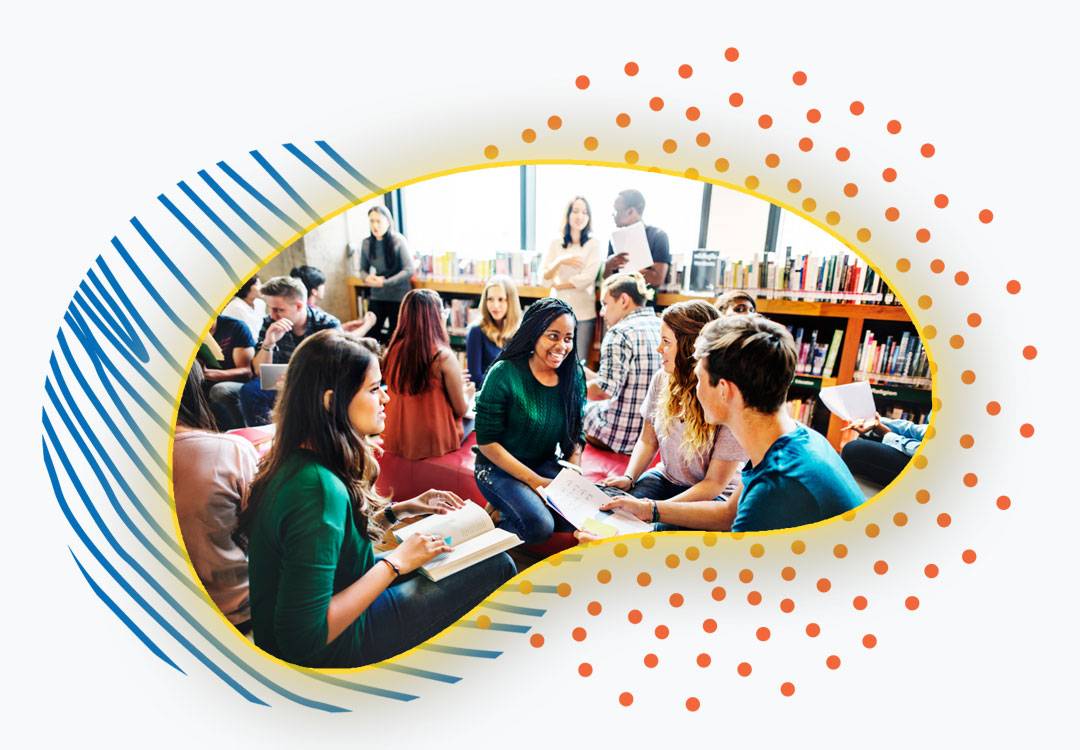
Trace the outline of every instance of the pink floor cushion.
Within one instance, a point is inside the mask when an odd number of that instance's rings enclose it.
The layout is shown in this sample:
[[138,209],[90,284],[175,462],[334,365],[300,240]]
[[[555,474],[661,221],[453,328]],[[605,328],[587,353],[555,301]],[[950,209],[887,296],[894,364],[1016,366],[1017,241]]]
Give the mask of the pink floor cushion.
[[412,498],[430,489],[451,491],[482,506],[487,505],[475,482],[473,471],[475,458],[471,448],[475,445],[475,435],[470,435],[461,448],[444,456],[418,460],[411,460],[386,452],[379,461],[380,475],[376,483],[377,490],[385,496],[390,496],[396,501]]
[[629,455],[602,450],[591,445],[587,444],[582,455],[582,472],[584,477],[595,483],[610,475],[620,475],[624,473],[630,457]]

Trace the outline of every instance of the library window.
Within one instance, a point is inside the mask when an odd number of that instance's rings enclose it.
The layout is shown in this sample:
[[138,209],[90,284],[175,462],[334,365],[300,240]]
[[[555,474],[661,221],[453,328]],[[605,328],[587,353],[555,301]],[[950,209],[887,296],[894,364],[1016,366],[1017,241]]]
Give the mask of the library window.
[[463,258],[480,258],[493,256],[497,253],[521,249],[520,220],[520,171],[516,166],[469,171],[418,183],[402,189],[402,199],[405,207],[406,235],[413,253],[434,254],[452,252]]

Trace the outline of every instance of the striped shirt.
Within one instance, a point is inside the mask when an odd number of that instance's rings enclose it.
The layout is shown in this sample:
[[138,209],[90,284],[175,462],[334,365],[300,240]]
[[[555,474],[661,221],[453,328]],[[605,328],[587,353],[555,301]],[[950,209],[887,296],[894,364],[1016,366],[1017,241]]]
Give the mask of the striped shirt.
[[660,342],[660,319],[651,308],[641,308],[625,317],[609,329],[603,337],[598,375],[594,383],[612,397],[598,402],[590,402],[586,410],[585,429],[588,435],[619,453],[631,453],[643,427],[643,419],[640,412],[652,377],[662,364],[658,350]]

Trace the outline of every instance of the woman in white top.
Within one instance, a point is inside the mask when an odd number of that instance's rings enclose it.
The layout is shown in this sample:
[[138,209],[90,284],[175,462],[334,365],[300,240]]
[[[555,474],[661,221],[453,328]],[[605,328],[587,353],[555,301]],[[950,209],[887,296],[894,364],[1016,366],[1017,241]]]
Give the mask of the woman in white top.
[[261,286],[259,276],[255,275],[246,281],[238,290],[220,314],[243,321],[251,331],[252,336],[257,342],[266,313],[265,301],[261,297]]
[[571,306],[577,319],[575,335],[576,343],[576,355],[579,360],[588,360],[597,318],[595,283],[602,259],[598,240],[591,236],[591,210],[585,197],[577,196],[571,200],[567,207],[562,236],[552,243],[544,257],[541,269],[543,280],[552,282],[551,296],[563,300]]

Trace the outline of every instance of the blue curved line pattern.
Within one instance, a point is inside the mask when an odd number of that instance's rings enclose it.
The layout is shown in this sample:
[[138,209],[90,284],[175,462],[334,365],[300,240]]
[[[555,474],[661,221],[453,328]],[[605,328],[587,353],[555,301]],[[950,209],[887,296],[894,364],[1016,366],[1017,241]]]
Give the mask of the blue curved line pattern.
[[[397,660],[357,672],[332,673],[296,668],[268,660],[236,635],[217,636],[222,620],[192,572],[176,530],[171,498],[168,454],[177,392],[187,370],[181,363],[200,342],[191,314],[215,316],[215,302],[224,299],[267,258],[282,248],[267,227],[282,225],[298,232],[309,219],[316,222],[343,209],[326,185],[353,205],[360,200],[346,185],[353,181],[376,193],[383,191],[324,141],[315,144],[333,163],[324,169],[293,143],[268,156],[252,149],[244,170],[220,160],[216,165],[237,187],[233,196],[204,169],[196,172],[208,190],[203,197],[188,181],[179,181],[174,195],[161,193],[152,223],[132,216],[130,226],[143,242],[126,245],[115,235],[108,255],[98,255],[74,293],[57,334],[44,385],[41,436],[43,462],[61,513],[75,536],[68,549],[88,587],[151,653],[184,675],[185,663],[199,665],[248,702],[266,706],[270,696],[315,710],[335,713],[348,711],[357,699],[412,701],[421,697],[417,687],[459,683],[462,677],[430,665],[431,658],[494,660],[502,651],[429,643]],[[542,617],[546,610],[490,600],[483,606],[510,616]],[[529,631],[532,625],[498,621],[488,629],[515,637]],[[464,621],[460,636],[484,640],[483,631]],[[302,176],[296,183],[285,179],[278,157]],[[210,193],[236,216],[219,215],[211,205]],[[270,199],[280,189],[296,207]],[[178,237],[167,250],[154,237]],[[200,230],[195,209],[210,221]],[[64,491],[76,493],[79,501],[71,505]],[[253,234],[230,227],[232,221],[246,226]],[[103,574],[94,573],[83,563],[91,560]]]

